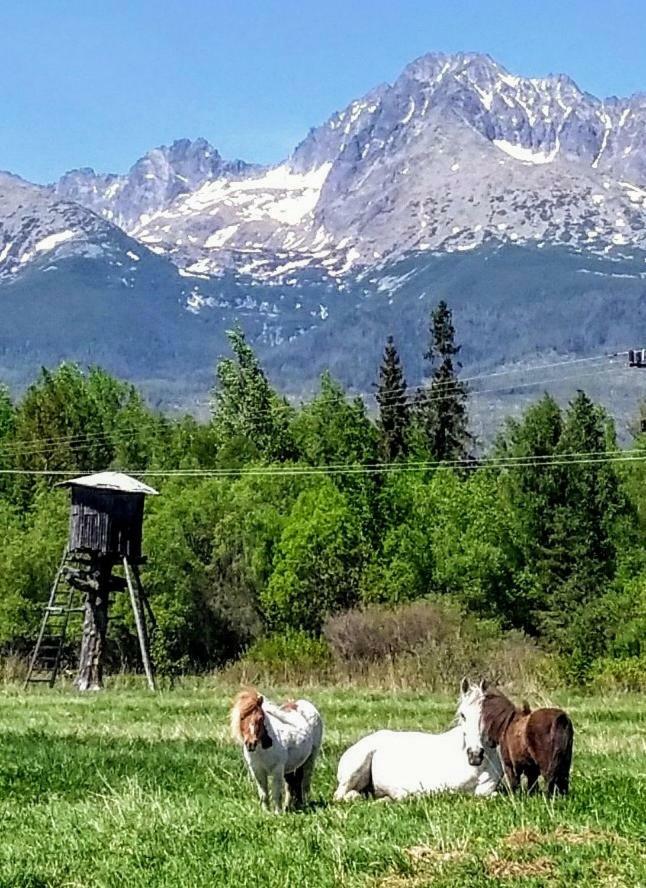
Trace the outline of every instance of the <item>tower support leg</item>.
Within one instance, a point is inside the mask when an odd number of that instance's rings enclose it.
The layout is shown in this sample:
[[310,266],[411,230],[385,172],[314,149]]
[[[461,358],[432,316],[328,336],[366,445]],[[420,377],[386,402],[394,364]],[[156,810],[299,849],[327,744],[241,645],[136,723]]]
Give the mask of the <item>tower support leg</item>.
[[139,592],[139,588],[135,589],[132,578],[130,569],[127,558],[124,555],[123,562],[124,572],[130,596],[140,647],[143,665],[149,687],[153,692],[155,689],[155,685],[149,650],[149,641],[145,615],[143,608],[142,598]]
[[78,673],[75,683],[80,692],[101,690],[103,686],[103,669],[108,623],[109,593],[111,574],[111,563],[102,558],[98,563],[92,565],[91,574],[97,588],[88,590],[86,596],[83,629]]

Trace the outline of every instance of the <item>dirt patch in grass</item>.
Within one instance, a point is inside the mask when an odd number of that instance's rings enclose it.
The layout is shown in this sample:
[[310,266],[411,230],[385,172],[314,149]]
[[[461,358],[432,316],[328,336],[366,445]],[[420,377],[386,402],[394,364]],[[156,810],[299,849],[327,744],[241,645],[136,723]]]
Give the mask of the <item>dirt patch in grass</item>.
[[504,847],[512,849],[520,849],[535,845],[545,840],[545,836],[541,835],[538,831],[531,829],[524,828],[513,831],[504,838],[501,843]]
[[562,842],[571,845],[586,845],[605,842],[609,842],[614,844],[618,844],[624,841],[618,834],[602,830],[598,830],[590,828],[575,829],[565,826],[560,826],[552,832],[546,835],[545,840]]
[[608,842],[615,844],[619,843],[623,840],[618,834],[606,831],[589,828],[576,829],[565,826],[560,826],[548,833],[541,833],[533,829],[523,828],[514,830],[502,839],[501,846],[513,850],[519,850],[538,845],[556,842],[571,845],[588,845],[597,843]]
[[460,850],[454,850],[446,851],[427,845],[418,845],[407,849],[408,856],[415,862],[421,862],[432,865],[440,865],[465,859],[466,855],[464,851]]
[[462,862],[472,857],[463,849],[444,850],[444,849],[425,844],[409,847],[405,852],[412,862],[413,872],[406,874],[393,874],[386,876],[375,883],[380,888],[422,888],[429,884],[429,879],[443,867],[449,865]]
[[555,874],[555,862],[547,857],[540,857],[532,860],[524,861],[505,859],[495,856],[491,856],[485,860],[485,868],[488,875],[497,879],[539,877],[549,877]]

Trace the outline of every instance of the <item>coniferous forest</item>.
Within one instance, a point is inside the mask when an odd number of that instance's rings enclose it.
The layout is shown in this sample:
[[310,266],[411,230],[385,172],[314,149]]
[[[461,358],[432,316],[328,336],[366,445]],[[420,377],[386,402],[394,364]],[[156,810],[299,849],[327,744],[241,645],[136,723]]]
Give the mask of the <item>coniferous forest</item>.
[[[321,377],[319,392],[308,402],[293,406],[273,389],[241,329],[229,332],[230,355],[217,363],[208,422],[165,416],[150,409],[134,387],[100,370],[68,364],[42,372],[15,402],[0,388],[0,646],[5,664],[22,662],[31,649],[67,534],[68,493],[54,486],[66,477],[111,468],[137,475],[161,492],[146,503],[144,546],[149,559],[143,575],[158,622],[152,643],[158,670],[171,676],[227,666],[249,675],[287,663],[319,678],[400,672],[400,679],[438,686],[468,669],[499,670],[498,678],[530,665],[567,682],[643,688],[646,660],[646,560],[644,556],[646,437],[638,428],[627,450],[619,450],[611,418],[581,390],[565,407],[545,393],[518,419],[508,420],[486,450],[469,432],[469,388],[460,378],[459,350],[448,305],[440,302],[429,319],[426,386],[410,389],[392,336],[375,373],[376,410],[369,413],[362,399],[351,399],[328,372]],[[114,669],[136,669],[136,640],[127,602],[116,596],[109,633],[109,658]]]

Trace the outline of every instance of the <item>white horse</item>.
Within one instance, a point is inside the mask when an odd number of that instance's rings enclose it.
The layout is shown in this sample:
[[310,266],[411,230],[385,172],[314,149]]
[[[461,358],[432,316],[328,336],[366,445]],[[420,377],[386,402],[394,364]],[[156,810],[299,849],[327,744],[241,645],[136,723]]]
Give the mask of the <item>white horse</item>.
[[243,745],[243,754],[249,770],[256,783],[262,807],[269,808],[269,785],[271,781],[271,795],[273,808],[276,813],[305,804],[309,792],[314,765],[322,743],[323,727],[321,716],[313,704],[306,700],[289,701],[280,706],[270,703],[253,689],[238,693],[231,710],[231,731],[233,739]]
[[362,738],[344,753],[339,763],[337,774],[338,786],[334,795],[335,801],[350,800],[372,793],[378,799],[399,800],[411,795],[448,791],[459,791],[485,797],[495,792],[502,777],[502,768],[497,751],[489,742],[483,730],[481,716],[486,682],[471,686],[465,678],[462,683],[455,726],[442,734],[381,730]]

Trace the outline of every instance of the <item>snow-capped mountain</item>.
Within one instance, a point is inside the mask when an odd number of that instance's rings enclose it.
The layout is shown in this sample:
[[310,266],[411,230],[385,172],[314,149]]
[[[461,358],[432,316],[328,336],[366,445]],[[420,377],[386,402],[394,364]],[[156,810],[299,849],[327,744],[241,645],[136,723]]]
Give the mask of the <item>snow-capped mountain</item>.
[[[385,336],[395,333],[412,385],[420,381],[428,310],[441,297],[453,306],[465,368],[474,373],[527,364],[528,353],[541,360],[631,346],[633,331],[646,324],[646,95],[601,100],[584,92],[568,77],[523,78],[511,74],[486,55],[432,55],[415,60],[393,83],[377,87],[311,131],[285,161],[267,168],[225,159],[204,140],[182,140],[148,152],[124,175],[75,170],[47,187],[0,172],[0,379],[22,387],[39,367],[66,358],[99,363],[146,386],[158,403],[185,403],[209,389],[213,362],[225,346],[224,329],[240,321],[276,382],[294,393],[310,390],[323,367],[330,367],[345,383],[370,392]],[[599,387],[610,402],[635,395],[634,373],[622,390]]]
[[128,236],[119,228],[77,203],[59,199],[49,189],[29,183],[16,176],[0,172],[0,281],[9,281],[37,266],[45,270],[54,270],[54,260],[66,257],[105,258],[117,268],[121,267],[125,270],[140,258],[141,249],[139,244]]
[[224,161],[216,149],[203,138],[192,141],[184,139],[175,141],[170,147],[164,146],[154,149],[138,160],[126,175],[98,174],[90,168],[69,171],[52,187],[58,197],[77,202],[100,214],[129,232],[145,223],[149,216],[165,208],[179,196],[193,192],[205,183],[215,179],[242,178],[256,168],[252,165],[239,161]]
[[136,163],[128,177],[98,177],[82,171],[66,175],[55,189],[123,226],[128,233],[193,274],[212,274],[231,266],[257,277],[284,279],[299,269],[313,266],[338,277],[354,268],[396,259],[410,251],[465,251],[487,241],[557,243],[600,249],[613,245],[646,246],[646,95],[600,100],[581,90],[563,74],[536,79],[513,76],[489,57],[475,54],[431,54],[412,62],[392,85],[381,85],[313,129],[287,160],[271,168],[252,168],[239,162],[227,164],[205,142],[182,142],[154,151]]

